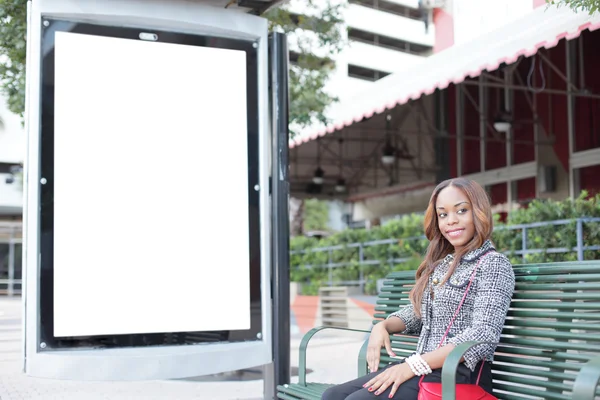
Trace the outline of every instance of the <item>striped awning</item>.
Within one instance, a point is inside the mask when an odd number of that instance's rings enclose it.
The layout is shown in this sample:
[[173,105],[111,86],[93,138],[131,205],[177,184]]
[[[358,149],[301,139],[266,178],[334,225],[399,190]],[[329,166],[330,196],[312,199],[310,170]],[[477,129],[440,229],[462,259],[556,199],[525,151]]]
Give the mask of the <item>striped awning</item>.
[[325,128],[299,136],[290,142],[290,147],[294,147],[327,134],[335,132],[371,116],[432,93],[437,89],[446,89],[451,83],[459,84],[469,77],[477,77],[484,71],[495,71],[502,63],[511,64],[521,56],[532,56],[541,48],[553,48],[562,39],[570,40],[579,37],[584,30],[592,31],[600,28],[600,12],[591,16],[585,12],[575,13],[566,7],[559,8],[542,6],[521,18],[463,44],[457,45],[429,57],[422,62],[402,72],[390,75],[376,82],[366,91],[348,101],[337,104],[334,122]]

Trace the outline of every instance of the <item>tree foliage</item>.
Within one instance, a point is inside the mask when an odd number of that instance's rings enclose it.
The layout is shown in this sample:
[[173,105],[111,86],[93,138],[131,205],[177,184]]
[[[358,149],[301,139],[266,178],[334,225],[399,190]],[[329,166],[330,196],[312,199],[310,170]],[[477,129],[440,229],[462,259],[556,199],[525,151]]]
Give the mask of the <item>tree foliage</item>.
[[549,4],[559,6],[566,6],[570,8],[576,12],[587,12],[590,14],[600,11],[600,0],[545,0]]
[[[331,73],[336,68],[332,58],[341,51],[345,43],[342,27],[341,10],[344,2],[329,0],[307,0],[305,6],[306,15],[298,15],[291,12],[285,4],[281,7],[270,10],[264,15],[270,22],[270,29],[285,32],[290,39],[298,56],[291,65],[289,76],[290,98],[290,126],[304,127],[317,122],[326,123],[325,110],[336,98],[325,92],[324,87]],[[0,75],[1,89],[8,99],[9,109],[16,114],[23,116],[24,109],[26,46],[26,0],[0,0]]]
[[329,219],[329,211],[327,202],[316,199],[308,199],[304,201],[303,230],[304,232],[315,231],[326,231],[330,228],[328,227]]
[[[425,253],[428,242],[423,233],[423,214],[411,214],[371,229],[348,229],[320,239],[299,236],[290,239],[290,276],[292,281],[301,283],[303,294],[317,294],[320,286],[326,286],[330,278],[328,264],[343,265],[332,269],[331,276],[334,283],[344,281],[357,281],[362,275],[366,281],[365,289],[368,294],[375,294],[377,281],[393,271],[413,270],[418,267]],[[546,251],[530,253],[523,257],[519,250],[576,248],[578,239],[576,217],[600,218],[600,193],[590,197],[584,190],[577,198],[560,201],[548,200],[533,200],[528,206],[510,213],[506,224],[496,222],[492,238],[497,249],[507,255],[513,264],[559,261],[574,261],[578,259],[577,251],[559,252]],[[587,222],[582,224],[581,237],[584,246],[600,246],[600,222]],[[530,227],[523,236],[522,225],[556,220],[572,220],[565,224]],[[600,250],[584,250],[583,255],[587,260],[600,258]],[[364,243],[362,252],[350,243]],[[330,251],[324,248],[329,246],[336,246]],[[525,235],[526,241],[524,246],[523,239]]]
[[22,117],[24,112],[25,84],[26,40],[26,19],[27,9],[25,0],[0,0],[0,84],[1,89],[7,98],[9,110]]
[[305,13],[301,15],[292,13],[287,5],[272,9],[263,15],[270,21],[270,30],[277,30],[287,34],[293,56],[291,60],[289,73],[290,103],[289,110],[292,135],[294,127],[305,127],[317,122],[325,124],[328,120],[325,114],[326,108],[338,99],[323,90],[330,75],[335,69],[335,63],[333,59],[343,48],[346,42],[343,32],[342,8],[345,6],[344,2],[329,0],[305,0]]

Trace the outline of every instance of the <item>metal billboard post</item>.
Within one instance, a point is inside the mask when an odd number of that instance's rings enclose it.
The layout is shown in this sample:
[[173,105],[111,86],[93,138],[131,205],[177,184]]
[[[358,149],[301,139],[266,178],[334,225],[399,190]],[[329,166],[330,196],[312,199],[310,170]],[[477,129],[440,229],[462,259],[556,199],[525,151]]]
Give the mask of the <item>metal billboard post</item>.
[[274,382],[265,381],[265,393],[272,384],[275,392],[277,385],[284,385],[290,383],[290,285],[289,262],[289,220],[288,209],[289,205],[288,150],[289,137],[288,130],[288,53],[286,37],[283,33],[271,33],[270,38],[271,127],[272,131],[272,170],[271,174],[272,190],[272,208],[273,224],[272,229],[273,251],[272,256],[273,292],[273,332]]

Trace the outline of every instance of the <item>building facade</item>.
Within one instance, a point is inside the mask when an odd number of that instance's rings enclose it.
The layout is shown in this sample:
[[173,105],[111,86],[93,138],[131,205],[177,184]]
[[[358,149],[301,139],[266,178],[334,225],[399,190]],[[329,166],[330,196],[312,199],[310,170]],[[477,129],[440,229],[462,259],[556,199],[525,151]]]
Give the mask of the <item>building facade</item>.
[[[436,34],[435,27],[430,23],[425,24],[425,19],[431,20],[429,13],[424,14],[419,8],[419,0],[328,0],[342,3],[343,37],[347,45],[335,58],[336,67],[324,89],[333,96],[339,98],[340,102],[331,106],[326,114],[333,119],[340,113],[339,107],[361,93],[370,89],[375,82],[385,77],[416,65],[433,53]],[[310,38],[312,32],[303,31],[288,36],[291,63],[297,57],[298,41]],[[285,5],[293,14],[308,15],[316,11],[306,6],[306,2],[302,0],[293,0]],[[315,53],[320,54],[317,46]],[[321,4],[327,4],[324,0]]]
[[[578,195],[582,189],[591,194],[600,193],[600,147],[597,117],[600,104],[600,87],[594,71],[600,66],[600,59],[594,49],[600,41],[600,16],[574,12],[565,7],[546,6],[544,1],[530,0],[496,2],[463,0],[441,1],[433,13],[436,34],[435,53],[419,64],[376,81],[369,90],[339,105],[343,111],[331,125],[291,143],[292,195],[344,200],[350,207],[353,220],[381,219],[390,215],[424,211],[432,188],[442,179],[465,175],[488,188],[496,212],[505,213],[536,198],[562,199]],[[318,189],[310,182],[319,150],[323,156],[319,160],[327,178]],[[335,191],[338,164],[344,167],[339,173],[348,182],[344,193]],[[381,151],[392,146],[396,156],[386,163]]]
[[21,173],[25,155],[26,139],[21,118],[8,110],[5,98],[0,98],[0,294],[11,294],[21,292],[21,277],[22,265],[21,260],[23,189]]

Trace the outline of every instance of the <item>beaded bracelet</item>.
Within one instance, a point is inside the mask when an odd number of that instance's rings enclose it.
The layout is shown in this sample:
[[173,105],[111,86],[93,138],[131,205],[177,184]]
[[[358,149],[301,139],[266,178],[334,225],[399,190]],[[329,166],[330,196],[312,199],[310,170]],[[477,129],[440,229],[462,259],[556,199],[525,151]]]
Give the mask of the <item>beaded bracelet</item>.
[[420,354],[416,353],[406,359],[407,364],[408,364],[412,371],[416,376],[420,376],[430,374],[432,371],[430,367],[426,361],[422,358]]
[[421,354],[416,353],[415,355],[421,364],[425,369],[425,374],[429,374],[432,373],[432,370],[427,362],[422,358]]

